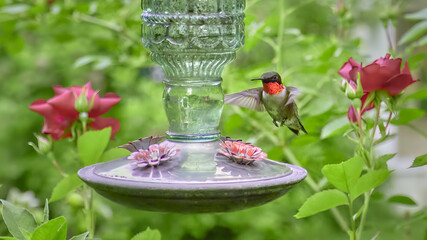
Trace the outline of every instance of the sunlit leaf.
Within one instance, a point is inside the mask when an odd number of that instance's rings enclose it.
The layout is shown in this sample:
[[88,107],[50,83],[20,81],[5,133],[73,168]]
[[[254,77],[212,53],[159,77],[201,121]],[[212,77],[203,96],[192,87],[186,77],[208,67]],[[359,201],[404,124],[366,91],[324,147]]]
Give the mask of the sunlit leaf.
[[427,55],[427,54],[423,53],[419,53],[421,54],[417,54],[413,56],[408,59],[408,64],[410,69],[417,69],[419,65],[419,63],[423,61]]
[[399,117],[391,120],[391,123],[395,125],[403,125],[411,122],[424,116],[425,115],[425,111],[420,109],[402,109],[399,114]]
[[416,100],[427,99],[427,90],[420,90],[411,94],[406,95],[405,97],[405,101],[407,100],[414,99]]
[[26,240],[24,231],[26,232],[33,233],[37,225],[33,215],[26,209],[15,206],[7,201],[0,199],[3,205],[2,208],[2,216],[5,223],[10,233],[16,238],[20,240]]
[[415,158],[415,159],[410,167],[411,168],[419,167],[423,166],[427,164],[427,154],[426,154],[419,156]]
[[45,201],[45,204],[43,214],[43,223],[45,223],[49,221],[49,202],[47,198]]
[[427,35],[424,36],[419,39],[419,40],[414,43],[415,46],[420,47],[426,45],[427,45]]
[[78,142],[78,153],[81,159],[85,166],[91,165],[99,162],[100,158],[101,157],[109,142],[111,135],[111,127],[110,127],[97,131],[89,131],[79,137]]
[[77,175],[78,174],[74,174],[66,177],[61,180],[54,188],[50,199],[49,202],[53,202],[61,199],[67,196],[67,194],[74,190],[83,185],[83,183]]
[[0,10],[0,12],[11,14],[16,14],[20,13],[25,12],[30,8],[30,6],[26,4],[14,4],[16,5],[11,5],[2,7]]
[[352,188],[359,178],[361,173],[363,169],[363,161],[358,157],[354,157],[346,161],[338,164],[332,164],[326,165],[322,168],[322,172],[328,180],[332,185],[341,190],[348,193]]
[[243,120],[241,116],[237,114],[233,114],[226,119],[225,124],[225,131],[229,132],[230,131],[234,130],[238,128],[243,125]]
[[49,221],[48,222],[41,225],[35,230],[31,239],[32,240],[66,240],[67,232],[67,223],[64,217],[60,217],[56,218]]
[[89,233],[90,232],[87,232],[73,237],[69,240],[86,240]]
[[406,205],[410,205],[414,206],[417,205],[415,201],[409,197],[408,196],[400,195],[396,195],[389,198],[388,201],[392,203],[397,203]]
[[416,24],[405,33],[402,37],[399,42],[399,45],[405,44],[413,41],[427,33],[427,20],[423,21],[422,21]]
[[155,229],[153,229],[153,230],[148,227],[146,230],[134,236],[131,240],[161,240],[161,235],[159,231]]
[[310,216],[315,214],[332,208],[337,206],[344,205],[348,205],[348,200],[346,194],[338,190],[335,189],[331,190],[326,190],[315,194],[309,197],[300,208],[298,212],[295,216],[297,218],[302,218]]
[[96,57],[94,56],[84,56],[82,57],[77,59],[74,64],[74,68],[78,68],[88,64],[96,60]]
[[393,158],[398,153],[393,153],[395,154],[386,154],[381,156],[376,159],[375,164],[375,168],[378,169],[387,169],[387,161]]
[[99,161],[100,162],[105,162],[120,158],[124,157],[129,155],[129,151],[123,148],[113,148],[104,152],[101,157]]
[[413,13],[406,14],[405,17],[406,19],[413,20],[420,20],[427,19],[427,8],[425,8]]
[[380,185],[386,180],[390,173],[390,171],[383,169],[381,170],[377,170],[370,172],[367,173],[361,176],[354,186],[350,191],[350,196],[352,201],[353,200],[355,199],[363,193],[371,191],[371,189],[378,187]]
[[338,118],[333,120],[323,127],[321,133],[321,137],[322,139],[335,135],[348,129],[350,125],[348,118],[345,115],[344,117]]

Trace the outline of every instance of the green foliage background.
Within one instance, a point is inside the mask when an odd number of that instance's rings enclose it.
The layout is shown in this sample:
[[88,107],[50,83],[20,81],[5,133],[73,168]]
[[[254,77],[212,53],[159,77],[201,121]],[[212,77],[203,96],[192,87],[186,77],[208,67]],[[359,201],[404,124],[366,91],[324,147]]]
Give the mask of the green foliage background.
[[[14,0],[0,0],[0,184],[0,198],[5,198],[12,186],[24,191],[33,190],[37,198],[43,200],[50,197],[52,189],[61,177],[49,161],[38,155],[26,142],[34,141],[33,132],[40,132],[43,118],[27,109],[34,100],[53,97],[52,85],[73,86],[91,81],[94,89],[99,89],[101,93],[116,92],[123,100],[106,115],[120,119],[121,128],[110,148],[138,138],[153,135],[163,135],[169,125],[162,107],[163,84],[153,80],[151,73],[154,65],[140,40],[140,2],[127,0],[65,0],[47,4],[45,0],[26,1]],[[264,72],[276,70],[282,73],[285,83],[299,88],[303,94],[298,100],[302,122],[310,134],[295,138],[288,130],[275,128],[267,115],[225,105],[221,126],[223,135],[250,141],[262,147],[272,159],[288,162],[295,158],[309,173],[319,189],[327,187],[320,170],[324,164],[338,163],[351,157],[354,152],[353,144],[339,134],[321,138],[322,128],[330,122],[346,115],[349,104],[339,87],[341,80],[336,72],[350,56],[361,61],[367,56],[359,56],[361,41],[354,37],[352,30],[356,24],[373,24],[378,20],[391,17],[403,28],[407,25],[401,15],[409,5],[417,5],[417,1],[405,1],[396,11],[394,1],[371,0],[368,9],[355,1],[343,1],[346,10],[337,11],[337,1],[291,0],[248,0],[246,14],[246,46],[237,53],[237,59],[223,71],[223,88],[226,94],[258,86],[247,79],[259,76]],[[289,192],[286,196],[266,205],[233,213],[189,215],[144,212],[124,207],[97,196],[95,202],[97,209],[97,236],[107,240],[127,239],[146,228],[159,229],[164,239],[346,239],[346,235],[328,212],[297,221],[293,216],[301,205],[315,190],[312,184],[305,182]],[[380,230],[379,239],[423,239],[426,231],[425,212],[415,218],[402,216],[392,211],[394,206],[380,198],[372,203],[366,229],[366,239]],[[68,221],[69,235],[75,235],[86,231],[78,197],[71,194],[67,199],[51,204],[51,214],[55,216],[64,215]],[[72,174],[80,167],[72,160],[75,155],[69,148],[70,142],[62,141],[55,145],[59,163]],[[426,50],[421,45],[401,50],[398,56],[407,59]],[[422,56],[411,68],[418,67],[416,74],[421,79],[426,79],[426,60]],[[4,224],[0,223],[0,235],[8,234]]]

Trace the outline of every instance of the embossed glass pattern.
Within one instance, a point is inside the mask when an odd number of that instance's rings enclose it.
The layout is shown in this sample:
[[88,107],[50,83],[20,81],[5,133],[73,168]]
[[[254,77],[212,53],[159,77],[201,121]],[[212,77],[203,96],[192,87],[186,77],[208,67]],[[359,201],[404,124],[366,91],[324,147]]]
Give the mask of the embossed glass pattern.
[[236,50],[244,45],[244,14],[245,0],[142,0],[143,15],[142,34],[144,46],[150,50],[152,59],[164,68],[165,76],[164,106],[170,127],[167,133],[170,139],[176,141],[210,141],[218,139],[220,135],[218,127],[223,105],[223,94],[221,86],[221,74],[224,67],[234,59]]

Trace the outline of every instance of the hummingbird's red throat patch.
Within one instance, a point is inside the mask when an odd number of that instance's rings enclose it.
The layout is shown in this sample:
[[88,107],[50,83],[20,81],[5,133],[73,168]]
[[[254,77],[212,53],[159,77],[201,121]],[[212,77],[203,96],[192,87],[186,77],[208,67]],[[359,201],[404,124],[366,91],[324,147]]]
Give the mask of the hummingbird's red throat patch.
[[270,95],[275,95],[281,92],[284,88],[283,84],[282,84],[275,82],[272,82],[268,83],[263,83],[263,90]]

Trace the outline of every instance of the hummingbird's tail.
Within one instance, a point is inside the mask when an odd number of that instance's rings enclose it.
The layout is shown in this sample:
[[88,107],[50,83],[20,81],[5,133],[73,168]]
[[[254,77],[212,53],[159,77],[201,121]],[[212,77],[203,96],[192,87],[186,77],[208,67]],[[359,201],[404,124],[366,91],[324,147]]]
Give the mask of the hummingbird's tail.
[[302,131],[306,134],[308,134],[304,127],[303,126],[299,119],[298,118],[299,129],[294,129],[288,126],[288,127],[294,134],[298,136],[299,134],[300,129]]
[[300,126],[302,131],[306,134],[308,134],[304,127],[298,118],[298,122]]

